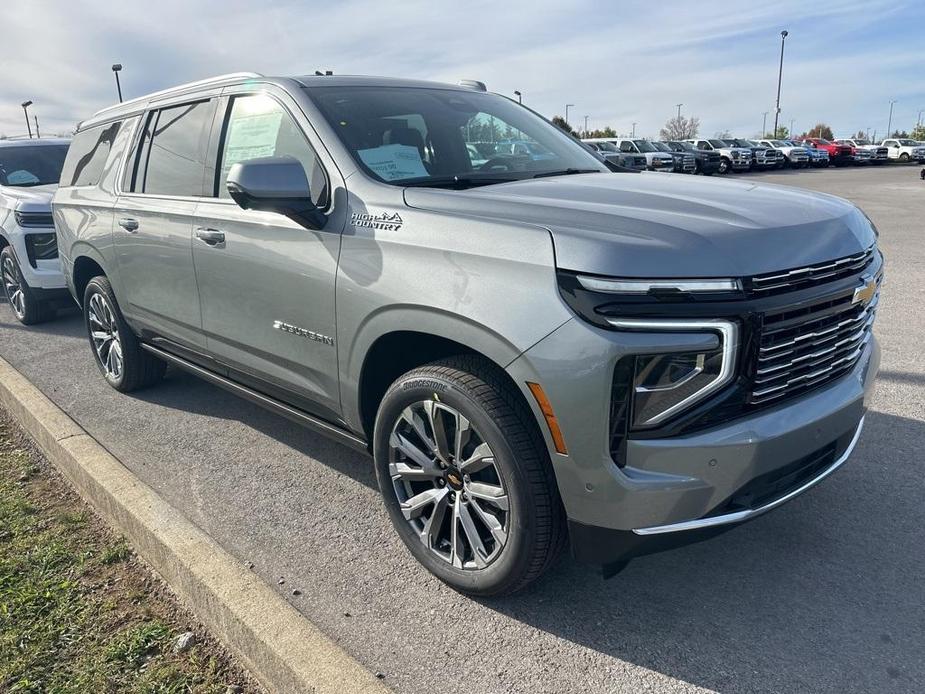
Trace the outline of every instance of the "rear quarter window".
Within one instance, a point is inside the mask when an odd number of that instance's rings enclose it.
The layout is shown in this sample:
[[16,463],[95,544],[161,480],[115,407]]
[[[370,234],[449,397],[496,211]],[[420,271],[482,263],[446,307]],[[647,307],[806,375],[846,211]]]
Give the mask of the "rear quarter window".
[[75,135],[72,141],[62,169],[60,184],[64,186],[93,186],[98,184],[114,141],[121,127],[122,122],[115,122],[85,129]]

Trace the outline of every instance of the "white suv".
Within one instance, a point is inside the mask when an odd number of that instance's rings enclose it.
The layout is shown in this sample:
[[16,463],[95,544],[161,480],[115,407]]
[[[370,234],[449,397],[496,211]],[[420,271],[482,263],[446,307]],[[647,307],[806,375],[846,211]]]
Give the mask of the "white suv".
[[882,141],[881,146],[888,148],[889,158],[898,160],[902,162],[916,161],[921,162],[925,161],[925,146],[920,145],[916,140],[904,138],[898,139],[887,139]]
[[60,266],[50,201],[57,188],[69,143],[68,139],[44,138],[0,140],[0,269],[6,298],[16,318],[24,324],[34,324],[52,318],[59,306],[72,304]]

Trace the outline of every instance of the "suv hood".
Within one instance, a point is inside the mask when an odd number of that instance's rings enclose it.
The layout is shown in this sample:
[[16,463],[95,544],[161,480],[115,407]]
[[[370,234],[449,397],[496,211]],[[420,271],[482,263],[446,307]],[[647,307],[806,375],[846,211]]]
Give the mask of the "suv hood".
[[0,186],[0,197],[12,203],[9,207],[13,207],[17,210],[27,212],[51,212],[51,199],[58,187],[57,183],[31,187],[9,186]]
[[597,173],[527,180],[460,191],[419,188],[405,188],[405,202],[411,207],[447,213],[533,224],[550,230],[553,238],[558,268],[608,276],[658,278],[741,277],[803,266],[850,255],[866,249],[875,242],[875,231],[861,210],[837,197],[777,185],[705,180],[689,176],[668,176],[658,173]]

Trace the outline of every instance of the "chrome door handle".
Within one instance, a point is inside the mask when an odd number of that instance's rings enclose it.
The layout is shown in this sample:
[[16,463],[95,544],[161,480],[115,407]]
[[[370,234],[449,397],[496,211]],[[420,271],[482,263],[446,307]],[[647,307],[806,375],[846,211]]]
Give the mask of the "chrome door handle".
[[129,233],[133,233],[137,231],[139,227],[139,224],[137,220],[132,218],[121,218],[118,222],[119,226]]
[[210,228],[205,228],[201,227],[196,229],[196,237],[198,238],[208,245],[214,247],[224,247],[225,241],[225,235],[222,231]]

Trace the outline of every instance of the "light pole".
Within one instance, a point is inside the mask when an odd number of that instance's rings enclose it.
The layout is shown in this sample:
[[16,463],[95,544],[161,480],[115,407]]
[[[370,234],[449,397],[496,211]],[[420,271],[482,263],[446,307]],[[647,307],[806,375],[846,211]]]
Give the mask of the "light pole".
[[33,104],[33,101],[29,100],[21,103],[21,105],[24,111],[25,118],[27,125],[27,129],[30,139],[32,139],[31,123],[28,117],[28,107]]
[[762,140],[767,134],[766,127],[766,123],[768,112],[764,112],[763,115],[762,137]]
[[520,91],[515,90],[513,93],[517,96],[519,105],[520,104],[522,104],[522,95]]
[[118,97],[120,103],[123,101],[120,82],[119,73],[122,69],[122,64],[113,64],[111,69],[114,73],[117,86]]
[[775,112],[774,125],[775,134],[778,126],[778,119],[780,112],[780,98],[782,75],[782,71],[784,51],[785,40],[788,35],[788,31],[784,30],[781,33],[781,48],[780,55],[779,74]]
[[917,123],[917,127],[921,126],[922,122],[922,114],[925,110],[920,110],[918,113]]
[[633,122],[632,125],[632,137],[635,138],[635,133],[637,122]]
[[681,116],[681,108],[683,105],[683,103],[680,103],[676,105],[678,110],[678,116],[677,114],[678,121],[680,124]]
[[36,115],[33,115],[34,122],[35,124],[36,134],[36,138],[40,140],[40,134],[38,121]]
[[584,132],[586,137],[587,137],[588,129],[588,122],[589,116],[585,114],[584,119]]
[[566,104],[565,107],[565,121],[568,126],[569,124],[569,117],[568,115],[569,111],[569,107],[570,108],[574,107],[574,104]]
[[896,102],[895,100],[890,100],[890,109],[889,114],[888,127],[886,133],[887,138],[891,137],[891,125],[892,119],[893,107]]
[[[793,138],[794,134],[793,129],[794,119],[790,119],[790,127],[788,131],[788,137]],[[776,138],[777,134],[775,131],[775,136]]]

